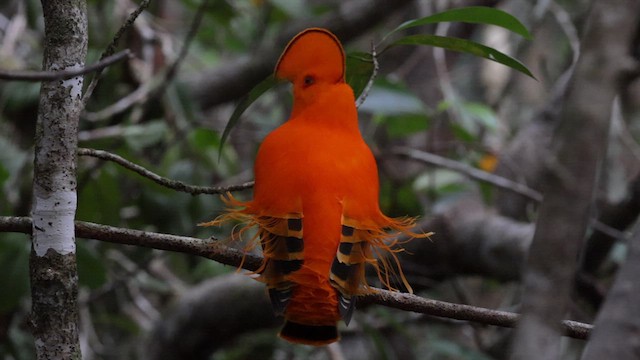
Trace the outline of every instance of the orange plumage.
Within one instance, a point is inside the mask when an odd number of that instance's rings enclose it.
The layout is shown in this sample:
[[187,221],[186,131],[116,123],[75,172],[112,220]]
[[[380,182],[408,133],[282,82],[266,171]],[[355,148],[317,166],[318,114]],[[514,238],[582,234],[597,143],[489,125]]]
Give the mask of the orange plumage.
[[[408,230],[415,224],[412,218],[391,219],[379,210],[379,187],[377,167],[374,157],[360,134],[353,90],[345,82],[345,55],[339,40],[326,29],[312,28],[303,31],[291,40],[281,56],[275,70],[276,77],[293,83],[294,104],[290,119],[266,137],[259,149],[255,163],[255,183],[253,201],[241,202],[228,195],[229,212],[207,225],[216,225],[230,219],[245,221],[248,227],[257,225],[265,260],[258,272],[261,280],[266,284],[276,313],[285,317],[285,324],[279,336],[292,342],[314,345],[328,344],[339,339],[336,324],[342,317],[348,324],[357,295],[369,291],[364,276],[364,265],[369,263],[376,267],[383,283],[388,286],[391,269],[386,258],[381,258],[381,268],[373,257],[387,251],[397,263],[393,242],[387,242],[400,232],[422,237]],[[407,287],[406,281],[400,272],[400,276]]]

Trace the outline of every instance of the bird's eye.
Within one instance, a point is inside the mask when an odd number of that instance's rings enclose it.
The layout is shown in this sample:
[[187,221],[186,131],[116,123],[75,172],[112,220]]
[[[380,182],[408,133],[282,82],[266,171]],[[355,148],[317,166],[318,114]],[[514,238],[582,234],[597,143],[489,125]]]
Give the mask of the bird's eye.
[[307,87],[313,84],[314,84],[315,80],[313,76],[309,75],[308,75],[304,77],[303,83],[305,87]]

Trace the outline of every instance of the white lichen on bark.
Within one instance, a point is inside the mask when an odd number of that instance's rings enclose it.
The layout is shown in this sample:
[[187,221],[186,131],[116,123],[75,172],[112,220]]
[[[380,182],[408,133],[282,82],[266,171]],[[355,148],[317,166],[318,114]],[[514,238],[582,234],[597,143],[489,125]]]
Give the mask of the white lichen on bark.
[[74,223],[77,200],[76,191],[60,191],[48,194],[40,186],[34,186],[34,199],[32,216],[33,220],[33,248],[37,256],[44,256],[50,248],[62,255],[66,255],[70,253],[75,253],[75,246]]
[[[74,223],[77,204],[77,197],[75,189],[75,175],[69,172],[76,172],[52,168],[50,175],[51,184],[61,184],[54,192],[52,187],[46,188],[34,181],[32,210],[33,226],[33,247],[37,256],[44,256],[48,250],[52,249],[63,256],[75,252],[75,244]],[[67,100],[72,107],[76,107],[82,95],[83,77],[79,76],[59,82],[64,92],[68,91]],[[43,140],[40,144],[40,154],[46,154],[56,152],[59,145],[55,143],[64,140],[57,137],[56,131],[48,126],[43,126]],[[83,63],[63,67],[56,64],[51,65],[51,70],[78,70],[83,68]],[[77,112],[72,108],[68,108],[72,114]],[[69,165],[74,169],[73,163]],[[71,143],[75,143],[74,139]]]

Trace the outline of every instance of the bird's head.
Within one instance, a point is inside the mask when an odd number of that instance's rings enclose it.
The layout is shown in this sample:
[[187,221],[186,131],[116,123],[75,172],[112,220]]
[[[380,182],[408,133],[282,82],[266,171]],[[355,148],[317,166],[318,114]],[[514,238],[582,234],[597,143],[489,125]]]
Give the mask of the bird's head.
[[301,32],[290,41],[280,57],[275,69],[276,78],[290,81],[294,85],[294,89],[305,89],[317,84],[330,84],[345,83],[345,56],[344,51],[337,37],[328,30],[320,28],[310,28]]

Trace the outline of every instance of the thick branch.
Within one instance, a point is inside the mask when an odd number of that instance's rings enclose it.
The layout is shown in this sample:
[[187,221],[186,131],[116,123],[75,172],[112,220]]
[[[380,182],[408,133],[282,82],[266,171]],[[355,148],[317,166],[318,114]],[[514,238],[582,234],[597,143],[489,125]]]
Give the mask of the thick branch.
[[[214,241],[166,234],[162,234],[136,230],[125,229],[85,222],[76,221],[76,232],[78,237],[93,239],[114,243],[132,245],[179,252],[205,257],[227,265],[240,266],[245,269],[253,271],[258,268],[262,260],[258,257],[244,254],[240,251],[220,244]],[[517,320],[519,314],[498,311],[476,307],[422,298],[415,295],[395,293],[377,288],[375,293],[363,297],[363,302],[381,304],[391,307],[406,310],[437,316],[463,320],[474,321],[490,325],[512,327]],[[0,231],[10,231],[26,233],[31,233],[31,219],[23,217],[0,217]],[[587,337],[592,326],[575,322],[565,322],[564,325],[567,336],[583,339]]]
[[433,217],[422,221],[418,228],[433,231],[432,241],[415,239],[402,246],[408,251],[400,253],[403,269],[415,289],[421,289],[420,281],[413,283],[412,279],[432,279],[436,281],[462,275],[473,275],[486,277],[501,281],[520,281],[523,268],[534,231],[533,224],[513,220],[499,215],[484,205],[480,199],[475,199],[471,196],[466,196],[455,202],[441,206],[441,211]]

